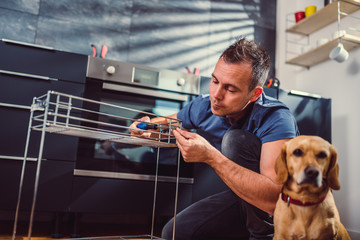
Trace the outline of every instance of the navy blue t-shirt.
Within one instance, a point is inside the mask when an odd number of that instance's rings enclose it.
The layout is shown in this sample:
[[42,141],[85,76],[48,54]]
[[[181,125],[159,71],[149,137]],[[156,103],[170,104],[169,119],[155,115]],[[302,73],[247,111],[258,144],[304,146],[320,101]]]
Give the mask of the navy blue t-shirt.
[[[262,144],[268,142],[274,141],[282,139],[292,138],[300,134],[299,132],[296,121],[287,106],[281,102],[262,93],[262,95],[255,101],[250,114],[244,119],[239,120],[241,124],[240,128],[248,131],[254,134],[260,139]],[[230,125],[228,118],[214,115],[211,111],[210,100],[208,95],[201,95],[188,104],[177,114],[177,118],[183,121],[183,127],[186,129],[200,129],[205,132],[210,143],[220,150],[222,138],[227,131],[233,127],[238,127],[235,123],[234,126]]]

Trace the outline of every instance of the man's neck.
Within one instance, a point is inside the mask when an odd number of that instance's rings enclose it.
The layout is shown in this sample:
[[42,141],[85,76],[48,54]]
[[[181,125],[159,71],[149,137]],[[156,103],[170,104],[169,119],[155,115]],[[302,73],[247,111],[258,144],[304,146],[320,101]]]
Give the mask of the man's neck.
[[245,117],[249,112],[252,109],[253,103],[248,104],[240,113],[239,113],[235,115],[231,116],[225,116],[228,118],[230,125],[232,125],[239,121],[241,119]]

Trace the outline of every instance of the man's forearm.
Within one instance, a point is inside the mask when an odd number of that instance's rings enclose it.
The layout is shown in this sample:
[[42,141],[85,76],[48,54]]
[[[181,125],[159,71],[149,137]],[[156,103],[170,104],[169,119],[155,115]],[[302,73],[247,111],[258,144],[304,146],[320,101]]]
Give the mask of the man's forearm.
[[250,170],[239,165],[227,158],[218,151],[213,153],[211,159],[209,159],[208,163],[215,171],[228,187],[236,194],[241,198],[249,203],[266,212],[272,215],[280,192],[281,190],[281,186],[277,185],[268,177]]

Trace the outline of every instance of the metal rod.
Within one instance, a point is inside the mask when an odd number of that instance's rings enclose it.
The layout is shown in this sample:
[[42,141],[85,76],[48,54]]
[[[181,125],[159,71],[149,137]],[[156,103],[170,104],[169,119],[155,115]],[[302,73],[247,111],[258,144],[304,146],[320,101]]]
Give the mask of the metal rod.
[[179,190],[180,168],[180,155],[181,153],[179,148],[178,150],[177,168],[176,189],[175,196],[174,211],[174,215],[173,220],[174,218],[173,225],[173,233],[172,240],[175,240],[175,237],[176,221],[177,208],[178,202],[178,194]]
[[72,99],[73,98],[69,97],[68,102],[67,115],[66,122],[66,126],[68,126],[69,122],[70,113],[71,111]]
[[156,169],[154,185],[154,194],[153,203],[152,216],[151,233],[151,240],[153,239],[154,232],[155,220],[155,211],[156,207],[157,191],[158,180],[158,176],[159,160],[160,148],[157,148],[157,152]]
[[0,70],[0,73],[10,75],[24,77],[32,78],[41,80],[45,80],[58,81],[58,79],[45,76],[38,75],[25,73],[16,72],[5,70]]
[[[16,207],[15,218],[14,223],[12,240],[15,240],[17,228],[17,224],[18,220],[19,210],[21,199],[22,190],[25,171],[27,159],[29,145],[31,128],[32,123],[32,119],[34,111],[30,111],[30,116],[28,128],[26,142],[23,161],[21,174],[20,179],[18,195],[17,203]],[[33,104],[35,104],[35,98],[33,98]]]
[[1,101],[0,106],[0,107],[4,107],[15,108],[29,110],[31,110],[31,107],[30,106],[22,105],[15,104],[3,103]]
[[[130,111],[140,113],[147,114],[153,116],[158,117],[159,115],[143,111],[129,108],[113,104],[97,101],[89,99],[76,96],[71,95],[58,92],[54,91],[51,92],[54,94],[58,94],[62,96],[69,97],[79,100],[88,102],[102,105],[107,106],[113,107],[116,108]],[[166,118],[175,120],[176,121],[182,121],[177,119],[169,117],[166,117]]]
[[61,96],[57,95],[56,99],[55,112],[53,120],[54,118],[54,123],[55,125],[57,121],[57,117],[59,106],[60,97]]
[[[40,172],[42,155],[43,155],[43,147],[44,145],[46,124],[49,108],[49,104],[46,104],[45,109],[44,121],[40,142],[39,150],[39,154],[36,171],[35,182],[34,189],[32,206],[31,208],[30,221],[28,231],[28,240],[31,240],[32,228],[33,224],[35,207],[38,189]],[[50,96],[51,92],[49,91],[47,94],[46,103],[50,103]]]
[[[83,237],[79,238],[63,239],[62,237],[62,240],[89,240],[106,239],[118,239],[129,240],[133,239],[146,238],[151,237],[151,235],[146,234],[144,235],[134,235],[116,236],[108,236],[90,237]],[[153,236],[154,239],[161,240],[165,240],[165,239]]]
[[7,39],[2,38],[1,40],[4,42],[9,43],[21,45],[32,47],[45,49],[48,50],[54,50],[54,48],[52,47],[42,45],[27,43],[13,40]]
[[[337,20],[337,24],[338,32],[340,32],[340,23],[341,19],[340,21],[341,16],[340,9],[340,1],[338,1],[337,4],[337,13],[338,11]],[[339,33],[338,40],[340,44],[342,41],[342,39]]]

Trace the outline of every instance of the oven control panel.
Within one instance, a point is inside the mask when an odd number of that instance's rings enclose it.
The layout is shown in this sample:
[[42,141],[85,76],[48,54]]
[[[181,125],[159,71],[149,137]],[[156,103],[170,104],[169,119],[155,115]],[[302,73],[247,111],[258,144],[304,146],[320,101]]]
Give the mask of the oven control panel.
[[178,92],[181,93],[198,95],[200,91],[200,76],[192,74],[184,73],[165,69],[161,69],[130,63],[93,57],[88,56],[87,77],[90,78],[133,85],[140,87],[146,87]]

